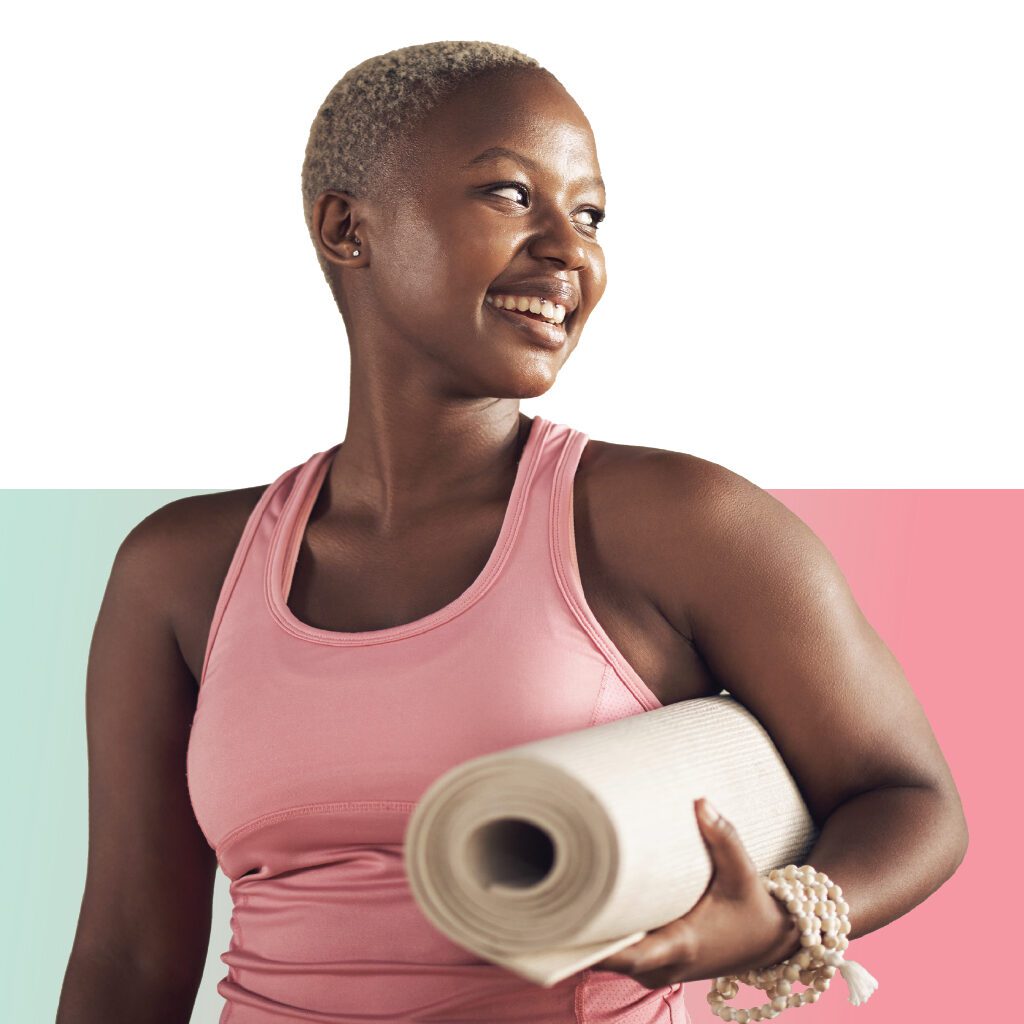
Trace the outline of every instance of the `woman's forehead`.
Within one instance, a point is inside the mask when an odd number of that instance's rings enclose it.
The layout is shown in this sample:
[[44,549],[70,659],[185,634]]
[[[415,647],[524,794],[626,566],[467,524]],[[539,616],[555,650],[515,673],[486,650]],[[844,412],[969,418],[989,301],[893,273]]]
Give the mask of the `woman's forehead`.
[[532,178],[548,177],[573,189],[604,191],[592,128],[584,114],[558,81],[550,76],[520,74],[482,77],[477,89],[472,82],[433,108],[407,136],[391,181],[399,193],[413,188],[419,195],[430,180],[443,189],[460,179],[468,181],[488,174],[512,176],[520,169]]
[[546,147],[574,144],[593,151],[593,137],[589,122],[577,104],[561,85],[552,76],[520,72],[515,74],[485,75],[461,88],[431,111],[420,126],[420,135],[434,153],[462,167],[488,151],[508,150],[529,156],[536,161]]

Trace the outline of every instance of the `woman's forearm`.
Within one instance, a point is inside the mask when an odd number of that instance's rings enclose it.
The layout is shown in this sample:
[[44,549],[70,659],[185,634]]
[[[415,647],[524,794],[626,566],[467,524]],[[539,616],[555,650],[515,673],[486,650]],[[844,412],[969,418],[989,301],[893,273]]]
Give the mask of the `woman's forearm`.
[[[825,873],[843,890],[843,899],[849,904],[850,940],[875,930],[913,909],[950,878],[964,857],[968,841],[967,827],[958,795],[938,788],[907,786],[877,789],[858,795],[840,806],[827,818],[813,847],[802,860]],[[773,953],[776,963],[796,953],[800,949],[799,932],[791,915],[786,915],[778,948]]]
[[168,981],[147,976],[132,965],[132,957],[93,956],[73,953],[69,961],[60,994],[55,1024],[185,1024],[191,1020],[200,980],[183,988],[174,986]]

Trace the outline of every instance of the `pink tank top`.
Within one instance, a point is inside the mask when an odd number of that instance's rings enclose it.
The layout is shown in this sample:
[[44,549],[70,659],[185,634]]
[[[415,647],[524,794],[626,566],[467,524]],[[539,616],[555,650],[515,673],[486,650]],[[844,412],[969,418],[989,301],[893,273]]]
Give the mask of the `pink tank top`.
[[461,761],[508,747],[658,708],[662,704],[616,649],[584,599],[576,561],[572,511],[573,477],[588,435],[535,415],[497,542],[480,574],[456,600],[417,621],[374,631],[340,632],[307,626],[290,612],[286,601],[305,526],[339,443],[284,473],[265,490],[247,523],[224,581],[211,625],[187,755],[188,788],[197,821],[230,881],[232,942],[220,958],[229,968],[216,987],[225,1000],[219,1024],[266,1024],[296,1021],[342,1024],[389,1021],[557,1024],[685,1024],[682,984],[652,989],[613,971],[583,970],[546,990],[453,944],[426,920],[411,895],[403,867],[402,845],[409,814],[432,781]]

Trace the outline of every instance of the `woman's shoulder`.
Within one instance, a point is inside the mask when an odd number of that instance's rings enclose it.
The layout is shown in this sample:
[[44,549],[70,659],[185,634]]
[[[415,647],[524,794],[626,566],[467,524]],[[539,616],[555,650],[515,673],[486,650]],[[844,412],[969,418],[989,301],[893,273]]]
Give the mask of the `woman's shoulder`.
[[262,485],[187,496],[170,501],[149,514],[132,529],[122,542],[117,559],[136,565],[135,571],[151,581],[156,597],[172,623],[183,656],[198,680],[208,632],[222,584],[250,516],[269,485]]
[[120,554],[144,561],[165,572],[179,566],[184,572],[207,565],[216,552],[232,547],[240,538],[250,515],[269,485],[263,484],[257,486],[191,495],[172,500],[150,513],[131,530],[122,542]]
[[707,589],[707,581],[723,572],[744,578],[756,562],[771,558],[784,549],[800,548],[811,557],[826,558],[827,553],[807,527],[775,497],[739,473],[709,459],[670,449],[590,440],[581,457],[573,492],[590,531],[611,566],[651,599],[679,632],[692,636],[691,611]]
[[690,453],[649,446],[633,445],[590,439],[581,456],[578,472],[583,486],[600,492],[606,501],[618,500],[624,510],[641,511],[650,516],[677,518],[681,515],[706,519],[720,516],[728,510],[756,510],[757,506],[776,501],[770,494],[739,473],[711,460]]

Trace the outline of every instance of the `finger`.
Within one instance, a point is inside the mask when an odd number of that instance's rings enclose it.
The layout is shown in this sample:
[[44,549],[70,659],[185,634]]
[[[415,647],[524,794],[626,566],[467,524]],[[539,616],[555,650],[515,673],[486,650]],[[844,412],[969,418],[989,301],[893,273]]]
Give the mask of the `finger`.
[[713,884],[723,896],[740,897],[748,890],[752,880],[756,879],[756,869],[735,828],[730,821],[720,815],[707,798],[700,798],[696,803],[698,824],[709,849],[714,866]]

